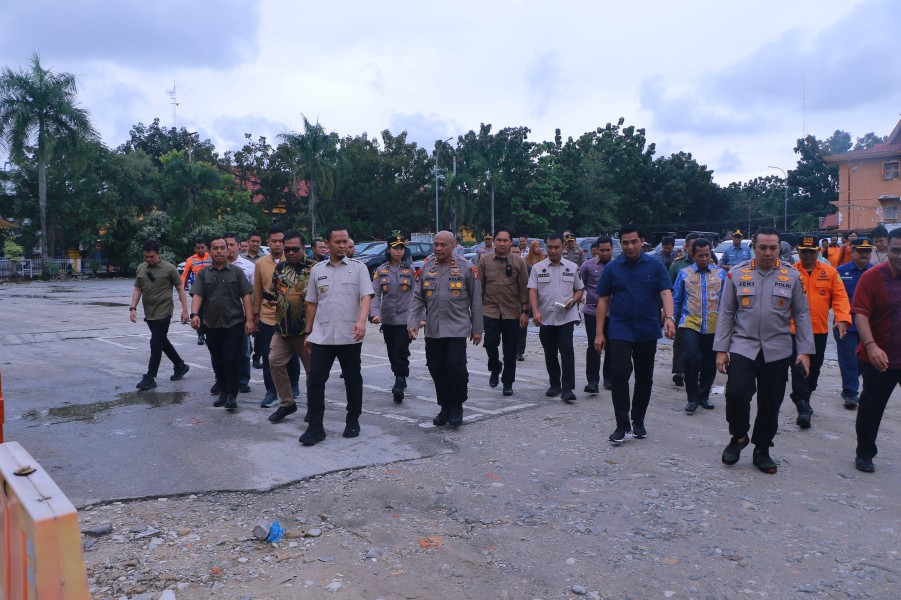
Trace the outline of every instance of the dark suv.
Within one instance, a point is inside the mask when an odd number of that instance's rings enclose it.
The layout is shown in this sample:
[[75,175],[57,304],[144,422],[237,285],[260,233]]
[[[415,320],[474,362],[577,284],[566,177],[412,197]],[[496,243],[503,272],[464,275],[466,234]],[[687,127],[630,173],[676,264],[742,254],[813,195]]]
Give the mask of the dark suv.
[[[378,266],[387,261],[386,254],[387,242],[379,242],[366,248],[363,253],[355,255],[355,259],[365,264],[371,275]],[[433,253],[433,244],[430,242],[408,242],[406,247],[410,250],[412,261],[422,260]]]

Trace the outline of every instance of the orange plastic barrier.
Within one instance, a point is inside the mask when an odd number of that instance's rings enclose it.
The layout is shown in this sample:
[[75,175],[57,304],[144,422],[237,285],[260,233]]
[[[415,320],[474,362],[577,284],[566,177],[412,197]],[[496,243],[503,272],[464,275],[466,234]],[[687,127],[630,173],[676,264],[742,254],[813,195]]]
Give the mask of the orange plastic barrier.
[[0,443],[0,600],[43,600],[47,599],[90,600],[76,509],[50,477],[18,442]]

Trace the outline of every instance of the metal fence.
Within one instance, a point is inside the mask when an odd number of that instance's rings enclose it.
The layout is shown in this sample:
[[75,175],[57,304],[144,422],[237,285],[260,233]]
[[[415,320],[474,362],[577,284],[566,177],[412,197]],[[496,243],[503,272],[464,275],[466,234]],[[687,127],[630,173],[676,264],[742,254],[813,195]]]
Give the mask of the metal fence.
[[47,276],[52,278],[69,276],[94,275],[102,273],[118,273],[120,269],[110,264],[109,260],[52,258],[45,259],[35,258],[24,258],[14,259],[0,258],[0,279],[21,278],[25,279],[40,278]]

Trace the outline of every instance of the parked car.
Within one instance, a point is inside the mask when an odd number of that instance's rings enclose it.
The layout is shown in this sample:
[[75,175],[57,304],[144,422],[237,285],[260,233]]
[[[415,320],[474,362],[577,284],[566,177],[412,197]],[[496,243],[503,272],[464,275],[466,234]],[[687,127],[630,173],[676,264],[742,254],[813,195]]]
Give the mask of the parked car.
[[[732,239],[726,240],[720,243],[715,247],[713,251],[718,261],[722,259],[723,252],[734,245]],[[743,248],[749,248],[750,244],[750,239],[742,239],[741,244]]]
[[[355,254],[355,259],[365,264],[371,275],[379,265],[386,261],[386,256],[387,242],[378,242],[367,247],[365,252]],[[433,244],[430,242],[408,242],[406,247],[410,250],[412,260],[415,261],[424,259],[433,253]]]

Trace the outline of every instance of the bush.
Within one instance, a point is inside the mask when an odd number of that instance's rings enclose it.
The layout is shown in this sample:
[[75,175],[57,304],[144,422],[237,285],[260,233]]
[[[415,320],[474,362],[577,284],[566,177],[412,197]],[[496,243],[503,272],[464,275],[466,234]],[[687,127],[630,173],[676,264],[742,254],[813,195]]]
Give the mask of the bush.
[[23,247],[17,244],[12,240],[8,239],[4,243],[4,252],[6,257],[11,260],[17,260],[22,257],[23,253]]

